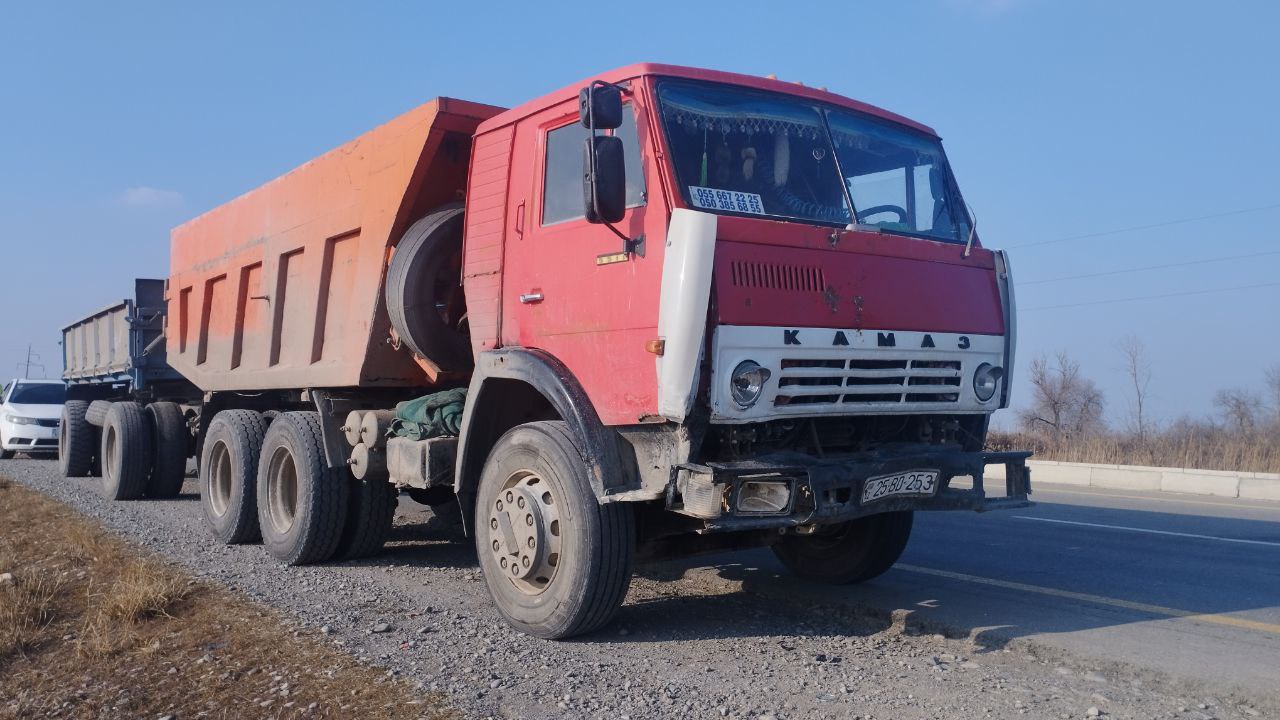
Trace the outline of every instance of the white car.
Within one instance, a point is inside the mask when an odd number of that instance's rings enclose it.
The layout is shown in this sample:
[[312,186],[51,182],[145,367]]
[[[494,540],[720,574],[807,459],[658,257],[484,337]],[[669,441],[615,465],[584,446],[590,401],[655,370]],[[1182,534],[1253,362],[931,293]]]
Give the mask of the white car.
[[56,454],[58,447],[59,422],[65,397],[65,385],[57,380],[15,379],[5,386],[0,393],[0,459],[12,458],[17,452],[32,454]]

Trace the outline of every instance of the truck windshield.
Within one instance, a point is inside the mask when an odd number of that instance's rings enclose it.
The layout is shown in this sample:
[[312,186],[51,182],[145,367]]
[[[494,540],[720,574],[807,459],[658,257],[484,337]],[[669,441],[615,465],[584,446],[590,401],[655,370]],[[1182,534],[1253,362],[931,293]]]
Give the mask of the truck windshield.
[[724,214],[758,215],[835,225],[855,223],[840,182],[845,182],[856,210],[856,222],[886,231],[962,243],[968,231],[939,140],[926,134],[849,110],[825,106],[796,97],[727,86],[668,80],[659,85],[660,112],[681,192],[691,207]]

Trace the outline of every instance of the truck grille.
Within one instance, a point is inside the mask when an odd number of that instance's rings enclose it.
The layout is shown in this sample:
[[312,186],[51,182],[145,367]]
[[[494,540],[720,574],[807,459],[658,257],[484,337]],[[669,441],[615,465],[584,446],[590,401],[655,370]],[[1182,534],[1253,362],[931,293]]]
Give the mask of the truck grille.
[[872,359],[811,359],[787,358],[782,360],[775,406],[853,404],[857,405],[919,403],[933,404],[958,402],[962,374],[961,362],[948,360]]

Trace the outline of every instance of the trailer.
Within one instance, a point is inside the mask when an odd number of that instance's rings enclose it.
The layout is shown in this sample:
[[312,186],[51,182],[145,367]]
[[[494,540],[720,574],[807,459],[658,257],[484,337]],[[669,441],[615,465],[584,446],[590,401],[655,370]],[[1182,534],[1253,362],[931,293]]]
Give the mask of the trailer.
[[[382,548],[401,489],[421,503],[457,502],[495,604],[509,624],[539,637],[563,639],[608,623],[623,599],[636,560],[767,545],[796,576],[811,581],[856,584],[886,572],[905,548],[915,510],[995,510],[1029,505],[1028,453],[983,451],[990,414],[1008,404],[1017,320],[1008,257],[983,246],[936,132],[905,117],[818,89],[771,79],[646,63],[612,71],[509,110],[450,98],[435,99],[173,230],[163,332],[168,364],[195,389],[186,408],[205,518],[218,543],[261,541],[268,553],[288,565],[360,557]],[[110,406],[135,404],[102,440],[105,486],[143,486],[166,439],[140,441],[153,400],[132,398]],[[1003,492],[988,493],[982,474],[990,463],[1006,466]]]
[[[134,294],[74,322],[61,329],[66,396],[59,428],[58,446],[60,467],[65,477],[92,476],[106,469],[103,491],[110,499],[130,499],[144,496],[162,498],[175,496],[181,488],[193,440],[183,408],[199,404],[201,393],[168,363],[163,331],[166,312],[165,279],[135,279]],[[123,476],[113,465],[125,458],[116,448],[125,436],[140,447],[129,447],[128,458],[146,470]]]

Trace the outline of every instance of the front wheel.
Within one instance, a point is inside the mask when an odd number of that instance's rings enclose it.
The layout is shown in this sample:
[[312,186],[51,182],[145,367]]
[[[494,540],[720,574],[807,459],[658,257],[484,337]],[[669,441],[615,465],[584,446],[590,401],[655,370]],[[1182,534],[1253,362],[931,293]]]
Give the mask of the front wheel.
[[631,507],[621,503],[600,504],[593,493],[584,458],[564,422],[533,422],[510,430],[496,443],[482,472],[475,510],[477,552],[486,583],[501,615],[515,628],[539,638],[560,639],[596,630],[611,620],[619,609],[630,581],[635,541],[634,517]]
[[883,574],[898,560],[907,545],[913,524],[913,511],[897,511],[868,516],[843,523],[822,527],[811,535],[788,535],[773,545],[773,552],[792,574],[803,579],[826,584],[841,585],[864,582]]

